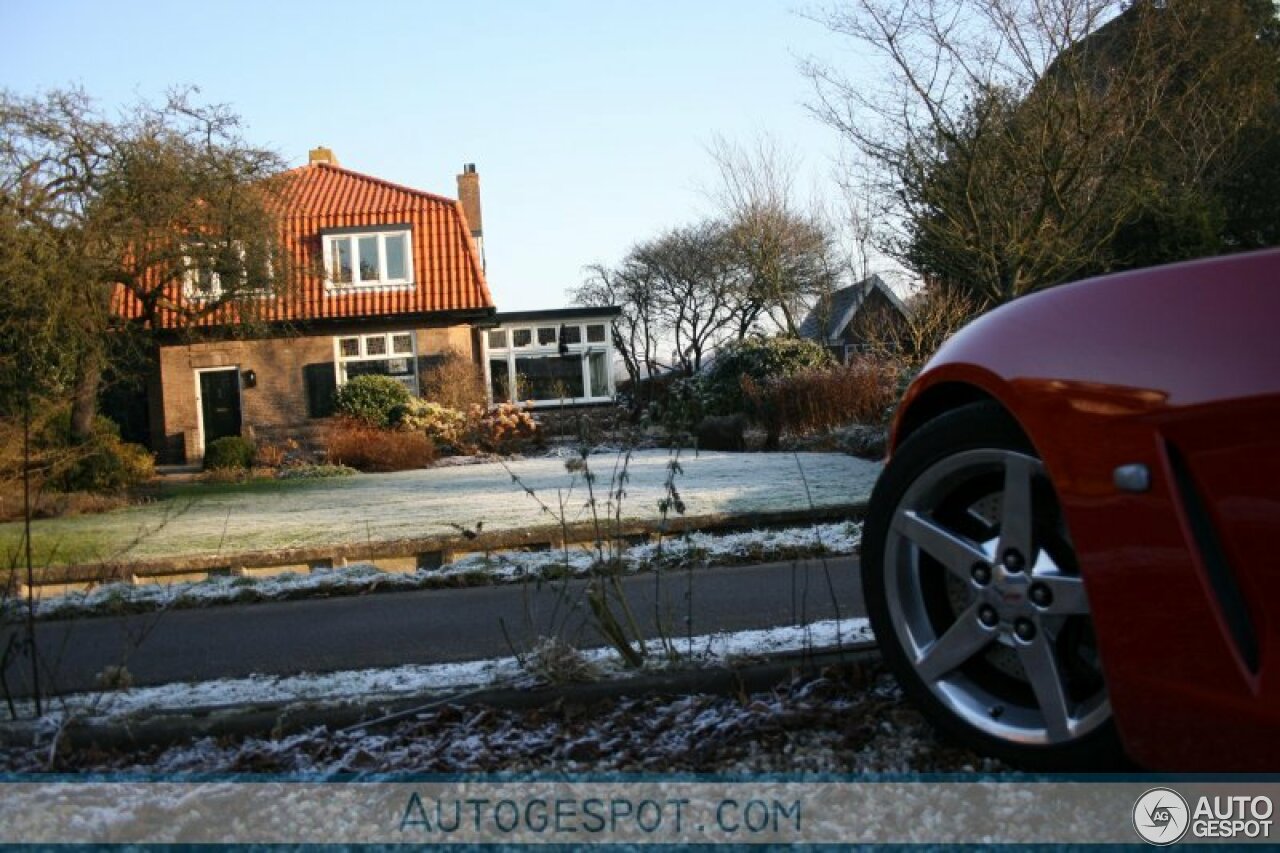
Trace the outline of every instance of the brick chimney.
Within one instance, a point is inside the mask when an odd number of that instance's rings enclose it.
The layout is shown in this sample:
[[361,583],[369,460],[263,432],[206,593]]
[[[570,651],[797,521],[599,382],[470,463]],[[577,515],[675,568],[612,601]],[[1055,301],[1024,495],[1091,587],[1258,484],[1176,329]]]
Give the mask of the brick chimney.
[[482,268],[485,262],[484,253],[482,218],[480,195],[479,177],[474,163],[464,164],[462,173],[457,175],[458,199],[461,204],[482,262]]
[[309,164],[324,163],[338,167],[339,163],[333,151],[327,147],[321,146],[309,150]]

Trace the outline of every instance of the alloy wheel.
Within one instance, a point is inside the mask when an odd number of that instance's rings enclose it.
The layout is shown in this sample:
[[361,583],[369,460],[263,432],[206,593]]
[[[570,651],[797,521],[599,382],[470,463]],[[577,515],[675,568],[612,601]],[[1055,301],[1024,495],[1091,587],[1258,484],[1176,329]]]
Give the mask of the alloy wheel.
[[1082,739],[1111,719],[1084,587],[1056,498],[1040,460],[1026,453],[1001,448],[979,448],[946,455],[926,467],[903,492],[894,509],[884,543],[885,603],[894,636],[916,676],[944,708],[962,721],[999,741],[1030,746],[1060,746]]

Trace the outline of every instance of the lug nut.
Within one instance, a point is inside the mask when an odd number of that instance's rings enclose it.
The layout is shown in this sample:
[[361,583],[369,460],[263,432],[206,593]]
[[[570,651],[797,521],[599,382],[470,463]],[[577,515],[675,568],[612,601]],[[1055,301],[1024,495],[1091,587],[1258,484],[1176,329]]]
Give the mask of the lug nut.
[[981,586],[985,586],[991,581],[992,575],[992,570],[990,565],[981,562],[974,565],[971,571],[971,575],[974,582]]
[[1042,608],[1047,607],[1052,604],[1053,598],[1052,593],[1048,586],[1039,583],[1031,586],[1029,596],[1032,602],[1037,606]]
[[1033,623],[1029,619],[1017,619],[1014,625],[1014,632],[1017,638],[1025,642],[1030,642],[1036,637],[1036,629]]
[[1025,559],[1021,553],[1013,549],[1010,549],[1005,552],[1003,559],[1004,566],[1008,571],[1016,573],[1022,571],[1025,566]]
[[995,608],[989,605],[982,605],[978,611],[978,619],[985,627],[993,627],[998,623],[999,617]]

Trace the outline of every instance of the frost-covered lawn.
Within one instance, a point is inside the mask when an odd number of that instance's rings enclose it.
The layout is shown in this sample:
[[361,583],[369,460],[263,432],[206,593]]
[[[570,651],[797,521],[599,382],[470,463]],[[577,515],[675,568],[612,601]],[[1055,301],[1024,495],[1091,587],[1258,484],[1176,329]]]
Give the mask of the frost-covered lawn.
[[[539,458],[422,470],[321,480],[266,481],[239,485],[192,485],[157,503],[99,515],[36,521],[32,541],[39,565],[220,554],[446,535],[483,523],[485,531],[517,530],[554,522],[512,478],[514,473],[550,507],[564,506],[568,522],[588,521],[586,488],[581,474],[569,474],[563,458]],[[867,499],[881,465],[843,454],[817,453],[781,454],[683,453],[679,460],[684,472],[674,479],[689,515],[762,512],[848,504]],[[621,516],[626,520],[658,520],[671,457],[668,450],[636,451],[629,463]],[[603,499],[620,458],[614,454],[592,455],[597,497]],[[13,555],[21,538],[21,524],[0,525],[0,556]]]
[[[389,573],[368,562],[304,574],[288,573],[272,577],[212,577],[202,581],[138,586],[121,582],[99,585],[87,591],[42,598],[36,602],[36,617],[50,619],[291,599],[313,596],[355,595],[375,592],[517,582],[589,575],[599,558],[590,546],[574,546],[567,550],[496,555],[470,554],[434,570],[420,569],[411,573]],[[657,569],[673,570],[691,566],[724,565],[856,554],[861,541],[861,525],[858,521],[772,530],[756,530],[721,535],[693,532],[657,542],[629,546],[615,555],[626,573]],[[14,599],[6,603],[17,613],[24,612],[25,601]]]

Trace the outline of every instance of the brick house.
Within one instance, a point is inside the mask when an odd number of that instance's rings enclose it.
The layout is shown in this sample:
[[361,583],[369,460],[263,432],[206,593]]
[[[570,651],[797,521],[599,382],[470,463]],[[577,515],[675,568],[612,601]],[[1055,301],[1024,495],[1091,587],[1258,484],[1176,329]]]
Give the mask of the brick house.
[[835,291],[819,300],[800,325],[800,336],[823,343],[840,363],[847,363],[857,354],[866,350],[867,335],[880,327],[905,321],[907,309],[901,300],[878,275],[873,275],[860,282]]
[[[469,164],[458,177],[459,200],[404,187],[341,167],[329,149],[313,149],[308,164],[289,173],[283,245],[297,271],[295,286],[257,306],[262,321],[255,335],[233,334],[213,317],[196,329],[163,337],[146,395],[149,442],[161,462],[199,462],[208,443],[223,435],[247,435],[254,438],[315,437],[332,411],[335,390],[352,377],[370,372],[392,376],[417,395],[423,371],[451,349],[488,368],[487,347],[500,323],[484,272],[478,174]],[[601,400],[612,396],[612,378],[592,384],[594,368],[585,341],[611,313],[597,311],[588,319],[574,310],[544,312],[543,325],[557,329],[557,360],[577,359],[587,387]],[[182,298],[197,299],[218,281],[189,273]],[[595,322],[576,328],[583,344],[558,343],[570,327],[592,318]],[[140,316],[140,308],[123,298],[116,309],[127,318]],[[540,346],[530,350],[547,357],[546,330],[534,327]]]

